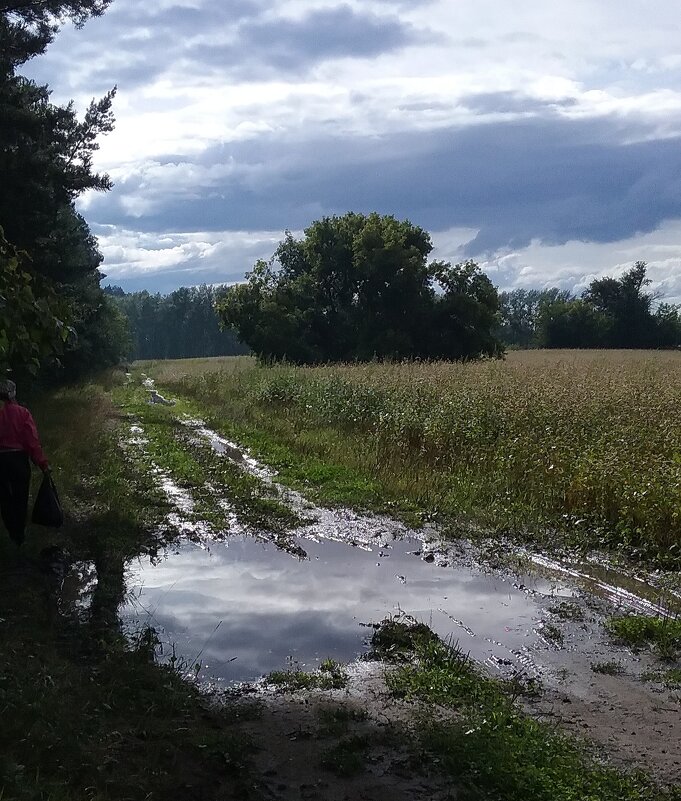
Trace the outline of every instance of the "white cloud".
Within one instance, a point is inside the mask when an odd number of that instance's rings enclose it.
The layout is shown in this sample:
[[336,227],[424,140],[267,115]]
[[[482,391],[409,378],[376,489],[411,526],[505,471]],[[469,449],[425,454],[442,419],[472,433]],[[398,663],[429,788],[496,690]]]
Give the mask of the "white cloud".
[[[324,213],[343,205],[342,179],[373,184],[360,194],[347,185],[347,205],[365,197],[381,210],[412,204],[417,222],[427,228],[442,228],[442,195],[433,200],[414,183],[388,180],[382,169],[400,170],[402,140],[427,158],[443,159],[443,150],[430,146],[440,132],[544,118],[562,122],[577,146],[583,137],[601,134],[579,123],[608,121],[608,136],[619,144],[681,137],[681,49],[678,44],[678,4],[670,0],[605,3],[600,0],[520,0],[510,5],[499,0],[433,0],[429,2],[394,0],[229,0],[216,4],[201,0],[161,0],[153,4],[116,0],[107,13],[79,30],[64,29],[46,56],[28,64],[28,71],[51,84],[56,101],[74,97],[78,106],[117,82],[116,130],[102,141],[95,167],[110,171],[116,185],[108,201],[89,195],[80,204],[91,224],[120,226],[100,238],[110,277],[144,276],[151,282],[174,269],[177,281],[226,267],[232,277],[255,255],[269,255],[280,234],[215,231],[203,234],[199,228],[224,227],[229,217],[237,228],[284,227],[287,210],[293,227]],[[587,190],[600,201],[580,205],[578,196],[552,197],[519,220],[525,228],[514,237],[511,212],[531,200],[532,188],[499,161],[498,186],[489,176],[475,213],[452,220],[450,232],[435,234],[436,251],[457,253],[478,234],[495,249],[504,236],[508,244],[485,263],[506,287],[527,283],[580,287],[587,278],[643,258],[649,261],[657,285],[679,298],[678,223],[670,222],[640,237],[671,214],[676,163],[663,161],[627,182],[613,180],[612,171]],[[573,163],[537,159],[537,169],[554,170],[556,185],[566,185]],[[267,195],[272,184],[280,214],[267,218],[253,198]],[[534,243],[514,249],[513,238],[529,239],[532,219],[537,218]],[[317,173],[335,183],[327,193],[315,193]],[[617,242],[603,244],[574,241],[602,238],[609,225]],[[344,153],[318,149],[333,138],[346,145]],[[656,216],[649,209],[658,184],[663,201]],[[554,214],[561,224],[543,225],[542,214]],[[220,150],[248,142],[234,157]],[[500,153],[496,148],[489,154],[490,176]],[[164,230],[182,231],[163,243]],[[609,207],[614,209],[612,221],[600,219]],[[567,244],[546,246],[551,235]],[[502,218],[491,238],[488,231],[497,218]]]

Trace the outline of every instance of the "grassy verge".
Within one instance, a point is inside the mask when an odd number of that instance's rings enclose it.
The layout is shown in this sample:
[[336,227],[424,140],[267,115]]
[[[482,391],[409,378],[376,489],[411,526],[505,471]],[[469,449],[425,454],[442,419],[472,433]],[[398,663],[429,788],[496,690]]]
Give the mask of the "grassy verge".
[[195,416],[199,412],[192,404],[182,401],[172,408],[148,404],[146,392],[136,384],[127,384],[116,388],[113,398],[132,420],[140,424],[145,441],[143,449],[137,451],[137,458],[143,459],[147,473],[153,465],[162,466],[179,486],[191,491],[194,509],[186,515],[191,519],[210,523],[216,531],[229,532],[229,516],[215,498],[225,498],[225,492],[228,488],[229,509],[244,526],[278,535],[284,535],[301,523],[300,519],[288,507],[277,500],[277,491],[257,478],[246,473],[230,461],[214,453],[209,444],[193,436],[190,429],[181,424],[178,418]]
[[283,690],[293,692],[301,690],[321,689],[325,690],[346,688],[348,677],[340,664],[330,659],[324,659],[321,664],[319,670],[315,672],[308,672],[300,670],[272,671],[268,676],[266,680],[268,684],[276,686]]
[[681,619],[668,617],[654,617],[643,615],[614,616],[606,621],[606,628],[615,639],[635,648],[652,646],[661,659],[672,661],[681,654]]
[[[247,767],[249,744],[234,733],[229,710],[209,710],[196,689],[175,670],[153,664],[154,634],[147,629],[132,646],[119,631],[117,610],[124,594],[124,561],[144,550],[153,551],[174,534],[162,525],[169,508],[150,477],[131,459],[122,459],[118,441],[128,423],[111,403],[107,385],[92,384],[52,393],[32,405],[66,510],[66,525],[58,532],[29,529],[25,552],[17,554],[6,536],[0,537],[0,705],[4,719],[0,732],[0,798],[32,801],[183,799],[213,796],[257,798]],[[68,563],[93,563],[99,579],[88,610],[66,606],[60,592],[60,580],[40,556],[43,548],[58,546],[68,552]]]
[[661,789],[642,773],[626,774],[598,763],[580,742],[526,716],[513,702],[520,689],[487,678],[459,651],[442,642],[423,625],[401,620],[392,620],[376,633],[373,647],[385,658],[397,660],[397,666],[387,674],[388,685],[396,697],[421,701],[438,709],[437,714],[426,713],[416,733],[420,744],[441,769],[448,774],[460,789],[462,798],[501,801],[640,801],[678,801],[681,797],[680,788]]
[[472,522],[494,531],[508,532],[547,547],[559,540],[569,546],[604,547],[673,566],[681,560],[681,384],[679,353],[577,353],[545,355],[514,353],[503,363],[460,364],[436,363],[348,365],[308,368],[285,366],[261,368],[248,359],[151,363],[145,367],[169,391],[199,403],[219,430],[240,439],[281,472],[282,480],[315,491],[321,500],[395,511],[412,519],[444,518],[455,531]]

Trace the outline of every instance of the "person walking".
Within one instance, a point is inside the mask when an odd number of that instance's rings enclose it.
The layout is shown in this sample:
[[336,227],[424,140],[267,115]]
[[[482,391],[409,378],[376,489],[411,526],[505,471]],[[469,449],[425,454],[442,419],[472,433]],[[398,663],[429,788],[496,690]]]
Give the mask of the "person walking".
[[0,378],[0,515],[11,539],[19,546],[24,542],[31,476],[30,460],[45,473],[50,470],[48,461],[43,453],[34,420],[29,410],[16,402],[16,385],[10,380]]

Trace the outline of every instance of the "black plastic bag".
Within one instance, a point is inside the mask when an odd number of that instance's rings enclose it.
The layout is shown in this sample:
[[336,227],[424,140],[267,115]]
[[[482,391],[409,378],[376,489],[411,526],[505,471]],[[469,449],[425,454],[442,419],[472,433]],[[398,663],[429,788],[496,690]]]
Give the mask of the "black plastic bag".
[[36,497],[32,513],[32,522],[36,524],[51,527],[58,528],[62,526],[64,520],[63,511],[53,479],[48,473],[45,473],[40,487]]

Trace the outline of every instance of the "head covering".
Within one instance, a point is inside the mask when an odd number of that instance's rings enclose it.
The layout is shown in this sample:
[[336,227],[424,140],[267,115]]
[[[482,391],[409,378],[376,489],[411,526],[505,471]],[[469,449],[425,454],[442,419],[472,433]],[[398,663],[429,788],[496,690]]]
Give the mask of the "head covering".
[[10,400],[16,400],[16,384],[12,381],[8,379],[0,379],[0,398],[7,398]]

